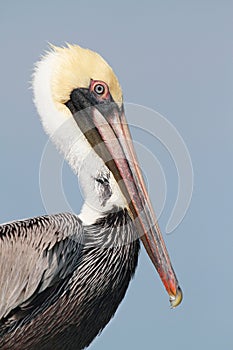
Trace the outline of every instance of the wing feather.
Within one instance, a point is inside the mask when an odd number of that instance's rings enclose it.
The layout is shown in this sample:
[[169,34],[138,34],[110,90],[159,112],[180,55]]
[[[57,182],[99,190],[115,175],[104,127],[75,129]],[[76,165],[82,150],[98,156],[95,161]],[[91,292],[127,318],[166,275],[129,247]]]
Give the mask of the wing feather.
[[83,236],[83,232],[82,223],[76,215],[66,213],[48,216],[44,216],[5,224],[0,226],[0,320],[7,317],[12,310],[24,304],[33,297],[37,295],[61,280],[61,281],[74,271],[78,263]]

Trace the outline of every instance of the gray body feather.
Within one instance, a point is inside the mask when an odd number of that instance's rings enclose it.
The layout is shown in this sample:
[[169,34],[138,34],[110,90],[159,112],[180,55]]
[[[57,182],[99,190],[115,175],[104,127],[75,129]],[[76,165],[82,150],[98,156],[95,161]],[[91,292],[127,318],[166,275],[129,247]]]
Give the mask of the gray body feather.
[[138,259],[139,245],[134,226],[126,210],[120,210],[108,214],[93,225],[84,227],[76,215],[70,214],[59,214],[20,221],[0,226],[0,349],[23,350],[77,350],[85,348],[105,326],[114,314],[124,296],[130,280],[134,274]]

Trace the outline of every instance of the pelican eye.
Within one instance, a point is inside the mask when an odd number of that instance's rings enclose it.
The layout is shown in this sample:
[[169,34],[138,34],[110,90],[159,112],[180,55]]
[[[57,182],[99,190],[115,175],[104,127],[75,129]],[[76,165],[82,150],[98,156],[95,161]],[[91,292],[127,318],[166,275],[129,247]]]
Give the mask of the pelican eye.
[[96,84],[94,87],[95,94],[96,93],[99,95],[103,95],[105,92],[105,86],[101,84]]

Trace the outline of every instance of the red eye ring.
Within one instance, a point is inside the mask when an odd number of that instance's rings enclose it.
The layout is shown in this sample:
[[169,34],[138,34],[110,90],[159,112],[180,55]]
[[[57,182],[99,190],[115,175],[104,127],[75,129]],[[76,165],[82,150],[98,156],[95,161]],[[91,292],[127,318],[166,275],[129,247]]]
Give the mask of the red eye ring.
[[105,82],[97,80],[91,80],[90,87],[89,86],[90,91],[94,93],[97,98],[103,100],[103,99],[106,100],[110,97],[109,89],[107,84]]

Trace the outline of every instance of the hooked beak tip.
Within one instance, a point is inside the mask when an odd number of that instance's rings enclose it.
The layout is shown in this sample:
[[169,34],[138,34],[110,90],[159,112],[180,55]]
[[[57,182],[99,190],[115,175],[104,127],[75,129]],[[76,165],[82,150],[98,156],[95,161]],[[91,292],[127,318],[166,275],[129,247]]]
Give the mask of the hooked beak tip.
[[170,304],[172,309],[177,307],[181,302],[183,298],[183,294],[181,288],[178,286],[176,293],[176,295],[170,295]]

